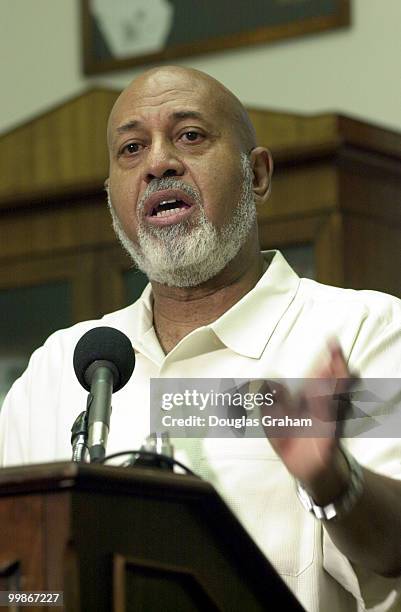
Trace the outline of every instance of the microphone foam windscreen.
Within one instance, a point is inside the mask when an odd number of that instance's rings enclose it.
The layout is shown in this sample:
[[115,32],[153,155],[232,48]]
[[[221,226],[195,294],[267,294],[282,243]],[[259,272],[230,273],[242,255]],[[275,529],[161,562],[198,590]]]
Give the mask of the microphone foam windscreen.
[[73,359],[73,364],[76,375],[80,383],[85,389],[90,390],[90,387],[85,379],[85,374],[89,366],[94,362],[100,360],[108,361],[114,364],[119,373],[119,380],[115,382],[113,392],[117,391],[123,387],[131,377],[135,364],[135,354],[130,341],[126,335],[117,329],[110,327],[97,327],[90,330],[83,335],[78,342],[75,349]]

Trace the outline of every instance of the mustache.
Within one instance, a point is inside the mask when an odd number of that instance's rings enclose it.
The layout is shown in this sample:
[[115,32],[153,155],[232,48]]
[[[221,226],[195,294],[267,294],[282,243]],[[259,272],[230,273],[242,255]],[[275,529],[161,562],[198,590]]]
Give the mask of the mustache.
[[190,197],[198,206],[203,207],[203,203],[201,195],[199,191],[191,185],[188,184],[175,177],[164,177],[160,179],[155,178],[151,181],[145,190],[138,204],[138,210],[140,213],[143,209],[146,201],[152,194],[168,189],[180,189]]

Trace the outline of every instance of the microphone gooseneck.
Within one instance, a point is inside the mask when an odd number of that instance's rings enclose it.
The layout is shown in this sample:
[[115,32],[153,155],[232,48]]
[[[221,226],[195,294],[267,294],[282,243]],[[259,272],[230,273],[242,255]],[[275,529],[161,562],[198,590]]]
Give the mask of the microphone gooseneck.
[[135,354],[131,343],[125,334],[111,327],[97,327],[85,333],[77,343],[74,353],[73,363],[75,372],[80,383],[86,390],[90,391],[87,404],[88,446],[90,460],[94,462],[103,460],[105,455],[110,424],[112,393],[119,390],[127,383],[131,376],[135,365]]

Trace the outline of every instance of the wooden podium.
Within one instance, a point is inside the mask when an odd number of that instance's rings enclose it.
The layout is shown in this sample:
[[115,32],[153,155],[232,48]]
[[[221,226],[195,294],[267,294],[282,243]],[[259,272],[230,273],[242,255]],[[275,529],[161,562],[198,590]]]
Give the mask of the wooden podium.
[[195,477],[145,468],[126,468],[68,463],[56,463],[0,470],[0,590],[47,591],[64,591],[64,610],[71,612],[190,612],[299,611],[304,610],[210,484]]

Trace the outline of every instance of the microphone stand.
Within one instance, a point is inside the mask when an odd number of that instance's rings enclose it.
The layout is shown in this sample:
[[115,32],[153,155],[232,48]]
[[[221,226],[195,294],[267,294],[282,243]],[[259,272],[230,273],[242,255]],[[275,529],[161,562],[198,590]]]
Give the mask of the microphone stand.
[[78,416],[74,422],[71,431],[72,461],[77,463],[88,462],[88,447],[87,443],[88,435],[88,418],[87,409],[80,414]]

